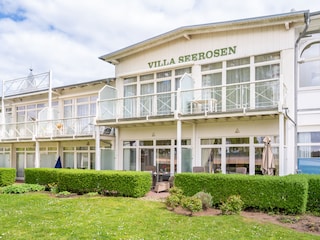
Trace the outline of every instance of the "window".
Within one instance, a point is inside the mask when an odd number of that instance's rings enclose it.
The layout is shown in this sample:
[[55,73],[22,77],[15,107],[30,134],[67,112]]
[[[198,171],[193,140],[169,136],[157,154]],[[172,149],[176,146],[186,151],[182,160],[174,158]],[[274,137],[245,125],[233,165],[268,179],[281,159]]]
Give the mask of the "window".
[[320,157],[320,132],[300,132],[302,133],[298,133],[298,158],[311,158]]
[[171,112],[171,105],[172,101],[171,96],[171,71],[167,71],[163,72],[157,73],[157,82],[156,86],[157,90],[156,89],[157,95],[157,114],[162,115],[170,114]]
[[11,149],[7,147],[0,147],[0,168],[7,168],[11,167],[11,163],[10,156]]
[[318,41],[308,45],[303,51],[301,55],[301,59],[302,61],[300,65],[300,79],[299,86],[302,87],[309,87],[320,86],[320,42]]
[[250,88],[249,84],[244,84],[250,81],[250,57],[246,58],[238,59],[227,61],[226,83],[228,85],[226,89],[227,99],[226,106],[227,110],[241,109],[250,107]]
[[279,52],[275,53],[267,54],[255,56],[255,82],[256,80],[255,89],[255,106],[260,108],[265,107],[275,106],[278,104],[279,94],[279,87],[280,69],[280,65],[279,61],[280,57],[280,53]]
[[123,111],[124,117],[135,117],[136,115],[136,108],[137,104],[136,100],[137,92],[137,77],[131,77],[129,78],[125,78],[124,81],[125,86],[124,87],[124,98],[125,96],[124,102],[124,106]]

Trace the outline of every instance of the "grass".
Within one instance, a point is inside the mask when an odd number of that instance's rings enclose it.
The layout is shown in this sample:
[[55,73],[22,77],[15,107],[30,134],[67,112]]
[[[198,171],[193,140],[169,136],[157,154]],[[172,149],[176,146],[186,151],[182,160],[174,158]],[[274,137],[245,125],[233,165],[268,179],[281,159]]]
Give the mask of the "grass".
[[99,197],[92,197],[82,196],[75,198],[54,198],[46,193],[28,193],[26,194],[0,194],[0,239],[57,239],[61,240],[66,239],[220,239],[247,239],[320,239],[320,237],[314,235],[301,233],[275,225],[258,223],[240,216],[213,216],[191,217],[178,215],[166,209],[164,203],[131,198]]

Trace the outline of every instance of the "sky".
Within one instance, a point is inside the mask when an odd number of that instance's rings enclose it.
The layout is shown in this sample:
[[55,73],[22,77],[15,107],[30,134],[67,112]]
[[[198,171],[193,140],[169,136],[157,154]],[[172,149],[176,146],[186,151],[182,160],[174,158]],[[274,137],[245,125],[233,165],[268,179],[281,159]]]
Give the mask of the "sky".
[[306,10],[313,12],[320,11],[320,0],[89,0],[0,0],[0,81],[14,79],[28,76],[30,67],[35,75],[52,70],[52,81],[54,87],[114,77],[114,66],[99,59],[100,56],[116,51],[120,49],[183,26],[195,25],[285,13],[289,12],[293,9],[297,11]]

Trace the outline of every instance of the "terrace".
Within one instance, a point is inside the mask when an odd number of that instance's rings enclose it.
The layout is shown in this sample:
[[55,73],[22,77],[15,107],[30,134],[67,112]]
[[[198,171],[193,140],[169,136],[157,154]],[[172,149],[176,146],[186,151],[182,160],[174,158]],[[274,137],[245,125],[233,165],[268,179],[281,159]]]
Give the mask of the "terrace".
[[[105,121],[112,124],[120,121],[159,118],[175,118],[177,113],[182,117],[191,117],[195,118],[210,115],[217,116],[222,114],[237,113],[256,112],[257,116],[261,111],[276,110],[285,102],[286,88],[281,79],[266,80],[246,83],[229,84],[211,87],[206,87],[195,89],[179,89],[175,91],[150,94],[126,97],[119,97],[116,89],[106,85],[100,92],[98,102],[97,122],[101,122]],[[187,73],[184,77],[184,83],[188,81]]]

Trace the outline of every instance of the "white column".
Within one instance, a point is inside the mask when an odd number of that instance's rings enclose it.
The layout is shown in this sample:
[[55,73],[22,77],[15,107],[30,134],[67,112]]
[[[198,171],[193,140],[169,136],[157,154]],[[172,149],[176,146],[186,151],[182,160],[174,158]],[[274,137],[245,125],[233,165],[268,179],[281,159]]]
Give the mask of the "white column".
[[[177,121],[177,153],[177,173],[181,173],[181,153],[182,149],[181,144],[181,135],[182,129],[181,131],[182,126],[181,121],[179,118]],[[171,159],[171,165],[170,170],[171,168],[170,175],[173,176],[174,174],[174,159]]]
[[35,144],[35,168],[40,168],[40,145],[39,141],[36,141]]
[[226,174],[226,139],[224,136],[222,139],[221,157],[221,170],[223,174]]
[[95,132],[96,130],[95,137],[95,153],[96,151],[95,158],[95,170],[101,170],[101,157],[100,140],[100,135],[99,126],[95,126]]
[[1,125],[2,123],[1,130],[1,134],[2,132],[0,139],[4,138],[5,130],[5,110],[4,97],[5,99],[4,91],[4,87],[5,85],[3,80],[2,82],[2,101],[1,106],[2,110],[1,113]]
[[284,141],[285,136],[284,131],[284,115],[281,113],[280,112],[279,119],[279,176],[283,176],[285,172],[285,168],[284,170],[285,164],[285,156],[287,156],[283,153],[285,152]]

